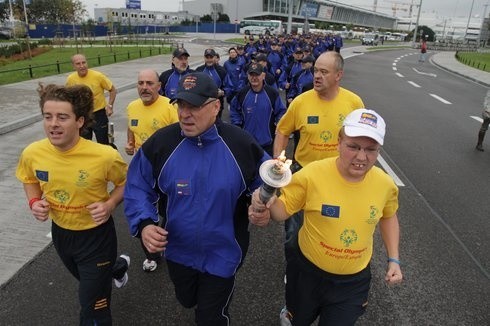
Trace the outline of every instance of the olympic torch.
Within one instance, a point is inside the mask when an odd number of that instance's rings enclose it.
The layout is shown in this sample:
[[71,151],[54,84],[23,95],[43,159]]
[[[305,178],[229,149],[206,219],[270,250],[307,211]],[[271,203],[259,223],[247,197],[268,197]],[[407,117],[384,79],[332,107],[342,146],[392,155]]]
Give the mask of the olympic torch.
[[109,145],[112,147],[117,150],[117,147],[114,142],[115,140],[114,127],[114,123],[110,122],[108,126],[108,137]]
[[286,160],[285,151],[282,151],[280,155],[275,159],[268,160],[261,164],[259,170],[259,174],[263,181],[264,182],[259,189],[259,197],[262,203],[266,204],[272,197],[276,192],[277,189],[285,186],[290,183],[292,176],[290,168],[292,161],[287,159]]

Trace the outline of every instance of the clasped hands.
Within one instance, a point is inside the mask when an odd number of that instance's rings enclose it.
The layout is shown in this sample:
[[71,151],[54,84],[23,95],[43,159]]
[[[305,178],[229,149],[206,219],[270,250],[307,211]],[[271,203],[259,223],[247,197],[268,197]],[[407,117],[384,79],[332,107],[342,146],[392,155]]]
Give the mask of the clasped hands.
[[256,189],[252,195],[251,204],[248,208],[248,212],[249,222],[254,225],[261,226],[266,226],[269,222],[271,218],[270,212],[270,208],[272,204],[273,204],[277,197],[274,195],[265,205],[259,197],[260,189]]

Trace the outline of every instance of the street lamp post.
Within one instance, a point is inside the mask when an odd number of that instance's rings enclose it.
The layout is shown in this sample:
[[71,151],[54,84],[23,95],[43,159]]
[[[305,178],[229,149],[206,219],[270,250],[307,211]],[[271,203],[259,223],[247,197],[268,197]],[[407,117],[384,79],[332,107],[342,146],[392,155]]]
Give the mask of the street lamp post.
[[473,0],[471,6],[469,15],[466,27],[464,36],[464,40],[463,40],[464,42],[467,38],[467,34],[469,26],[470,20],[471,20],[472,12],[474,4],[474,0]]
[[32,55],[30,45],[29,28],[27,14],[25,0],[23,0],[23,6],[25,18],[26,30],[26,39],[28,51],[29,56],[29,60],[33,59],[32,58]]

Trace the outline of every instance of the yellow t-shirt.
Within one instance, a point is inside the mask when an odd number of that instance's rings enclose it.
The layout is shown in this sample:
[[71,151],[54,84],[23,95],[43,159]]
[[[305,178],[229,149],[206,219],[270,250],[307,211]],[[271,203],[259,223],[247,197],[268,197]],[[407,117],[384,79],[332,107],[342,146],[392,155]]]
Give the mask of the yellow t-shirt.
[[276,130],[284,135],[289,135],[298,129],[300,133],[300,139],[295,154],[295,160],[303,167],[311,162],[329,157],[333,157],[338,155],[338,133],[346,116],[352,111],[360,108],[364,108],[364,104],[359,96],[343,88],[339,88],[339,92],[334,100],[328,101],[321,99],[315,90],[311,90],[304,93],[294,99],[289,106],[287,111],[278,123]]
[[371,259],[373,247],[373,233],[380,218],[390,218],[395,214],[398,208],[398,189],[391,177],[377,167],[373,167],[366,175],[363,181],[356,183],[351,183],[342,178],[336,166],[336,158],[329,158],[311,163],[293,175],[291,183],[282,189],[280,199],[285,204],[288,215],[304,209],[304,223],[299,231],[298,238],[299,247],[304,256],[319,268],[330,273],[345,275],[357,273],[365,268]]
[[141,99],[134,100],[127,106],[128,124],[128,128],[134,133],[135,139],[135,150],[139,149],[144,142],[156,131],[159,129],[179,121],[178,120],[178,116],[177,109],[171,104],[169,99],[160,95],[159,98],[152,104],[148,106],[144,105]]
[[45,198],[50,203],[50,210],[49,215],[56,224],[63,228],[71,230],[84,230],[93,228],[97,226],[85,206],[95,202],[106,201],[110,195],[108,191],[108,181],[117,186],[123,186],[126,181],[127,165],[118,152],[111,147],[80,138],[79,142],[71,149],[65,152],[59,151],[46,139],[35,142],[26,147],[22,153],[16,171],[16,177],[23,183],[39,183]]
[[77,72],[72,73],[67,77],[66,86],[70,86],[82,84],[88,86],[92,90],[94,98],[94,112],[105,108],[106,104],[106,101],[104,93],[107,89],[108,92],[113,86],[113,85],[109,78],[103,74],[97,71],[89,69],[85,77],[80,77]]

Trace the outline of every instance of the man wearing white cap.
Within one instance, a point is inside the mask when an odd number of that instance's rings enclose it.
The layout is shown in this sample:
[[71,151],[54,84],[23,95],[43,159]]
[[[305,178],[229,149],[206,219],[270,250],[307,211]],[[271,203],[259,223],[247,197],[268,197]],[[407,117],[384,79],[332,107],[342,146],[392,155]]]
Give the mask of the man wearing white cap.
[[388,284],[400,283],[402,279],[399,256],[399,225],[397,216],[398,202],[398,189],[391,177],[379,168],[374,166],[385,136],[385,123],[382,117],[373,110],[357,109],[347,116],[339,133],[339,156],[312,162],[293,175],[291,183],[283,188],[279,198],[274,197],[265,206],[261,203],[257,191],[253,195],[252,204],[249,209],[249,219],[252,224],[264,225],[269,218],[279,221],[284,220],[299,210],[304,210],[304,222],[293,245],[289,250],[286,273],[287,277],[286,291],[287,321],[289,325],[310,325],[319,317],[319,325],[353,325],[366,309],[371,278],[370,265],[373,249],[373,234],[378,222],[387,253],[387,268],[385,279]]

